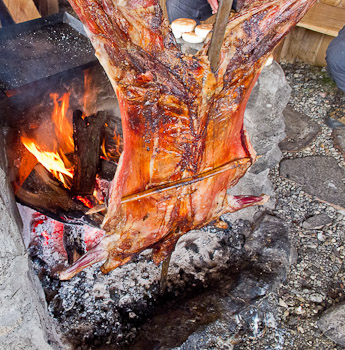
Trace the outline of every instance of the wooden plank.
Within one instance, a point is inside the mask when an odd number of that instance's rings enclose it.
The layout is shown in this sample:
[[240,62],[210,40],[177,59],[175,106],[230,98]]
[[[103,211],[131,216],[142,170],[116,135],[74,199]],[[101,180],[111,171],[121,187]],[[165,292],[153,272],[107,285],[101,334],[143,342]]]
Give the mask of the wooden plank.
[[297,25],[297,26],[328,35],[335,37],[337,36],[339,31],[344,27],[345,21],[345,8],[340,7],[336,7],[321,3],[316,3],[307,13],[301,21]]
[[307,29],[301,28],[295,28],[294,30],[290,32],[288,36],[285,44],[282,51],[281,55],[281,60],[290,63],[294,63],[299,54],[301,47],[301,43],[303,42],[304,44],[304,38],[306,30]]
[[39,3],[38,8],[41,15],[42,16],[46,16],[54,14],[59,12],[59,0],[39,0]]
[[336,6],[334,7],[340,6],[340,8],[342,4],[342,0],[319,0],[318,2],[332,6]]
[[17,23],[19,23],[34,19],[41,17],[33,1],[34,0],[2,0],[13,20]]
[[[296,58],[301,61],[309,64],[314,65],[316,57],[319,51],[320,46],[322,41],[322,34],[313,31],[307,30],[306,29],[303,36],[301,39],[299,47],[299,51],[297,53]],[[303,45],[300,44],[303,43]]]
[[273,57],[275,61],[280,62],[281,58],[281,55],[282,51],[285,41],[285,39],[281,41],[280,42],[275,48],[273,52]]
[[0,28],[11,24],[14,24],[14,22],[10,15],[9,14],[7,8],[1,0],[0,1]]
[[[326,66],[326,62],[325,58],[328,45],[334,38],[330,36],[319,33],[302,28],[296,28],[291,32],[289,33],[282,43],[278,45],[274,52],[274,57],[276,61],[281,62],[293,63],[297,60],[317,66]],[[302,41],[304,45],[300,45]]]
[[71,189],[72,193],[76,195],[85,195],[92,194],[94,189],[98,167],[100,160],[101,132],[106,118],[106,113],[103,111],[99,111],[94,115],[87,117],[83,117],[83,113],[79,110],[73,111],[73,136],[75,149],[74,150],[74,168],[73,185]]
[[325,60],[326,55],[326,51],[330,42],[335,38],[332,37],[327,35],[323,35],[317,55],[316,55],[314,64],[317,66],[326,66],[326,58]]
[[293,32],[290,32],[285,38],[282,42],[282,44],[279,55],[279,62],[282,61],[287,62],[286,60],[287,54],[288,54],[291,41],[291,33]]

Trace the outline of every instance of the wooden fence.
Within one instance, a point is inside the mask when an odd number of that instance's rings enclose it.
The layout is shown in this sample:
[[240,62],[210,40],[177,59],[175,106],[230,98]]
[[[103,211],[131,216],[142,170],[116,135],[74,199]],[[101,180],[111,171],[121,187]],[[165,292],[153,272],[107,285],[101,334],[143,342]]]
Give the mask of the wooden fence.
[[290,32],[283,42],[279,45],[275,51],[275,60],[292,63],[296,61],[300,61],[314,65],[321,66],[326,65],[325,57],[327,48],[332,39],[337,36],[339,30],[345,26],[345,0],[319,0],[309,12],[305,16],[295,29]]

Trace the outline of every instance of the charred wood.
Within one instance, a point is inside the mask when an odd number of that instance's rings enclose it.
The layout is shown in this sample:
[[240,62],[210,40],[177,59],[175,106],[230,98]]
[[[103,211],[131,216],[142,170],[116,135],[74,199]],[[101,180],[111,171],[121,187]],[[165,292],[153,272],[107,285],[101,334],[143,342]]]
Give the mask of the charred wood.
[[73,113],[73,126],[74,132],[73,136],[75,145],[74,160],[75,167],[74,172],[72,189],[72,193],[76,195],[85,195],[92,194],[94,189],[100,158],[101,134],[102,127],[104,124],[106,116],[105,112],[101,111],[94,115],[88,117],[84,117],[81,111],[78,110]]
[[51,175],[41,164],[37,164],[24,183],[22,187],[17,190],[16,195],[18,202],[42,213],[58,221],[73,224],[88,224],[99,228],[104,217],[99,213],[88,215],[85,214],[90,209],[77,200],[74,200],[67,190],[56,180]]
[[79,257],[86,253],[84,240],[83,239],[83,230],[79,230],[75,225],[70,225],[66,224],[64,225],[63,236],[63,242],[65,250],[67,254],[68,259],[68,263],[71,264],[75,262]]
[[111,181],[114,177],[116,171],[117,165],[114,161],[104,160],[106,159],[101,159],[99,176],[103,179],[109,181]]
[[111,161],[117,164],[120,156],[122,152],[122,148],[123,138],[122,133],[121,118],[113,118],[109,116],[104,124],[102,131],[102,147],[103,155],[106,160]]

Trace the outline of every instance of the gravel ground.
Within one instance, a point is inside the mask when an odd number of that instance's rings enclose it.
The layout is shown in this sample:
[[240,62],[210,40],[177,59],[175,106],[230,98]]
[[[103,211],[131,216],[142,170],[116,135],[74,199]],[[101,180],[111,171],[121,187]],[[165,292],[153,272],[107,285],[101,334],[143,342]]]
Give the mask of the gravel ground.
[[[248,339],[236,347],[236,350],[282,349],[287,350],[294,349],[343,349],[321,334],[317,326],[318,319],[329,307],[345,300],[344,286],[345,282],[345,223],[344,216],[330,205],[321,202],[303,191],[299,185],[279,176],[279,165],[270,172],[270,178],[274,185],[277,198],[277,206],[273,213],[289,224],[292,244],[296,247],[297,256],[286,281],[281,287],[275,301],[279,306],[278,314],[280,319],[274,328],[268,328],[264,336],[258,339]],[[334,146],[331,135],[332,129],[326,125],[325,119],[332,109],[345,106],[345,95],[335,85],[329,77],[325,69],[299,63],[282,65],[289,83],[292,88],[292,93],[289,105],[296,110],[307,115],[319,124],[321,128],[321,132],[308,147],[298,152],[292,153],[284,152],[284,159],[289,159],[314,155],[325,155],[333,157],[341,167],[345,169],[344,159]],[[302,227],[304,221],[308,218],[320,214],[326,214],[332,222],[321,229],[308,230]]]

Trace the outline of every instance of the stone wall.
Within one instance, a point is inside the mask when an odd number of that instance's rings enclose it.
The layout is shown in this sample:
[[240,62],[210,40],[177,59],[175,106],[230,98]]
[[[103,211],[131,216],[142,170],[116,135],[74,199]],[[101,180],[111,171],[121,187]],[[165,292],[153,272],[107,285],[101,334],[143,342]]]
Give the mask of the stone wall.
[[5,157],[3,141],[4,137],[0,134],[0,238],[1,242],[0,259],[0,349],[33,350],[39,350],[62,349],[62,347],[56,339],[58,338],[55,332],[53,319],[48,315],[42,288],[37,278],[30,267],[30,265],[21,236],[21,220],[12,194],[10,190],[5,171],[7,166]]

